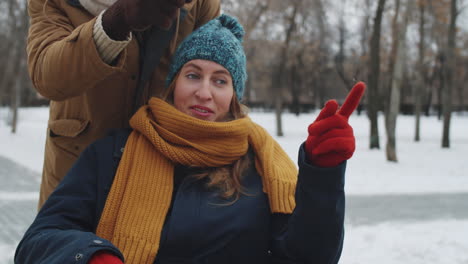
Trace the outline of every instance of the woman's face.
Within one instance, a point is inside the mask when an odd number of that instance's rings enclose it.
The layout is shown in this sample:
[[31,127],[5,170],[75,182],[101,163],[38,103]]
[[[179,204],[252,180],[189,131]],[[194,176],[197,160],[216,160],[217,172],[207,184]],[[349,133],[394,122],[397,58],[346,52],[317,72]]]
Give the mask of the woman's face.
[[198,59],[187,62],[181,69],[175,84],[174,97],[174,104],[176,108],[182,112],[202,120],[220,122],[226,120],[230,110],[230,105],[234,94],[233,83],[230,73],[221,65],[211,61]]

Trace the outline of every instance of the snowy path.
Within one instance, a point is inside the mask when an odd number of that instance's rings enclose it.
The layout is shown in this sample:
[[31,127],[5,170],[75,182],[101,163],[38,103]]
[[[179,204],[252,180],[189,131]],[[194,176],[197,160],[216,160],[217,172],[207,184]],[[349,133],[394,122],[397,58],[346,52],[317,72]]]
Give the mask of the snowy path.
[[13,256],[15,247],[34,218],[37,208],[39,178],[38,174],[10,160],[0,156],[0,234],[0,264],[9,264],[13,263]]
[[347,195],[346,214],[347,223],[351,225],[372,225],[390,221],[433,221],[443,219],[468,220],[468,193],[441,193],[439,194],[411,194],[367,196]]

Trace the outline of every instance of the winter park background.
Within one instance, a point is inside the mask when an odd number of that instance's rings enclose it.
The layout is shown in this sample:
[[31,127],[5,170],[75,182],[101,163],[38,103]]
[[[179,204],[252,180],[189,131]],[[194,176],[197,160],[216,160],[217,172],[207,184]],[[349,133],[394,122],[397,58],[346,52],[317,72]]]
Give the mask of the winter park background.
[[[422,118],[421,142],[417,143],[413,142],[414,117],[400,115],[398,119],[397,132],[397,150],[399,159],[399,163],[390,163],[386,161],[384,149],[378,150],[369,150],[368,145],[369,121],[365,114],[359,116],[354,113],[349,120],[355,131],[357,146],[354,156],[348,163],[345,188],[347,200],[345,245],[340,263],[346,264],[371,263],[388,264],[392,263],[419,264],[437,263],[452,264],[468,264],[468,114],[454,113],[451,128],[451,148],[445,150],[440,147],[442,124],[435,116]],[[0,217],[0,264],[12,263],[15,247],[27,227],[33,220],[38,193],[36,189],[39,185],[48,112],[48,108],[21,108],[17,134],[11,134],[6,122],[9,110],[0,107],[0,190],[0,207],[12,210],[2,210]],[[277,139],[294,161],[296,160],[298,147],[307,136],[306,127],[316,116],[318,112],[297,116],[285,113],[283,117],[285,136]],[[250,113],[254,121],[264,126],[274,136],[275,116],[271,113],[254,112]],[[21,189],[9,188],[4,186],[23,186],[27,180],[34,188]],[[381,143],[385,143],[383,124],[383,117],[380,118]],[[15,171],[22,175],[11,174],[6,168],[12,168],[11,163],[15,163]],[[17,185],[8,184],[15,181],[23,181]],[[5,163],[11,164],[5,167]]]

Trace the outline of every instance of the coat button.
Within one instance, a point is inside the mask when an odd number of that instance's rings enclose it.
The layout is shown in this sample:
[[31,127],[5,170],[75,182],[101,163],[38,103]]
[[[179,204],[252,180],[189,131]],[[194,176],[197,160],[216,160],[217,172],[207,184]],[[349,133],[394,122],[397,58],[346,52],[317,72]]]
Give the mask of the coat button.
[[78,261],[82,259],[83,258],[83,254],[81,253],[79,253],[75,255],[75,260]]
[[104,242],[100,240],[93,240],[94,243],[98,244],[102,244]]

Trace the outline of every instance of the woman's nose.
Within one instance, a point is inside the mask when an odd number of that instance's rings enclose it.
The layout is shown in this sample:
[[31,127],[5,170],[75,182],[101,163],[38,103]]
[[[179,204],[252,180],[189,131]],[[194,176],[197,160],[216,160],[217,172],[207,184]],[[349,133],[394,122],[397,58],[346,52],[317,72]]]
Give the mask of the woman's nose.
[[197,95],[200,99],[207,100],[211,99],[212,97],[210,83],[210,81],[204,79],[201,83],[199,88],[196,93],[196,97]]

